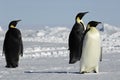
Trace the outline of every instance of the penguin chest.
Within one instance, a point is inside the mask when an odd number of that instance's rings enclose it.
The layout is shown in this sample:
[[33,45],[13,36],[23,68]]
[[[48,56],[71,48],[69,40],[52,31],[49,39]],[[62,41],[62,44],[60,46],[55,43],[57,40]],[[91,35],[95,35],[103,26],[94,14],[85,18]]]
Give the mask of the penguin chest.
[[94,33],[88,32],[85,37],[83,43],[82,53],[81,62],[81,66],[87,69],[88,70],[94,67],[98,66],[98,64],[100,56],[100,36],[98,32]]
[[[99,33],[94,34],[92,33],[88,33],[88,35],[87,33],[83,42],[83,53],[86,52],[86,54],[91,54],[90,55],[94,54],[95,55],[99,52],[101,51],[99,51],[100,47],[100,37]],[[92,53],[90,53],[90,52],[91,52]]]

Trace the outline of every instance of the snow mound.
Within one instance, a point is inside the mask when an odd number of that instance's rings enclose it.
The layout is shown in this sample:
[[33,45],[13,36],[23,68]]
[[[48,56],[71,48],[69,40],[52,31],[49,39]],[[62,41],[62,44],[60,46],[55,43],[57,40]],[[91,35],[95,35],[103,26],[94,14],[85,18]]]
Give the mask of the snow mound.
[[110,25],[105,23],[103,26],[104,26],[104,32],[108,34],[112,34],[116,32],[120,31],[120,28],[119,28],[115,26]]
[[[71,30],[69,28],[65,27],[50,27],[46,26],[48,27],[41,28],[38,30],[21,30],[22,34],[22,38],[23,40],[25,57],[29,56],[32,57],[46,57],[50,56],[48,57],[64,56],[68,56],[69,54],[68,49],[67,51],[68,47],[68,40],[69,34]],[[101,34],[101,44],[103,48],[103,53],[110,53],[115,52],[119,53],[120,51],[120,29],[118,27],[112,26],[108,24],[104,24],[104,30],[100,32]],[[3,31],[3,32],[0,33],[0,38],[1,44],[0,42],[1,46],[4,39],[4,35],[5,33],[0,26],[0,31]],[[1,50],[0,52],[2,52]],[[2,51],[2,48],[1,49]]]
[[111,35],[105,37],[102,42],[102,45],[104,49],[104,52],[108,52],[106,53],[113,52],[120,52],[120,43],[119,45],[120,41],[120,32],[115,32],[117,33],[114,33]]
[[59,56],[64,57],[68,56],[68,49],[67,51],[66,47],[42,47],[38,46],[40,47],[35,47],[31,48],[33,47],[27,48],[24,50],[25,56],[24,55],[25,59],[27,57],[36,57],[34,58],[39,57],[61,57]]
[[4,39],[4,33],[5,35],[4,31],[0,25],[0,41],[3,41]]
[[0,32],[4,31],[3,30],[1,26],[0,27]]
[[70,30],[68,28],[64,27],[55,27],[49,28],[51,27],[46,27],[44,28],[39,30],[33,31],[34,30],[29,30],[29,32],[27,31],[23,31],[23,34],[26,34],[24,35],[23,36],[23,40],[25,41],[40,42],[53,42],[57,43],[55,42],[60,43],[67,43],[68,38]]
[[44,30],[40,30],[36,32],[36,34],[38,37],[42,37],[45,36],[46,32]]

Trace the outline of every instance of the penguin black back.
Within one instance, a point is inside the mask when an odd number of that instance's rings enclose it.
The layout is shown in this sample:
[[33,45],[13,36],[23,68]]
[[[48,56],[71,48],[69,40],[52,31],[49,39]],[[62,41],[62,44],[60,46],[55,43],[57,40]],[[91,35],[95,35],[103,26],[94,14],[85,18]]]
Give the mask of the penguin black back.
[[12,21],[10,22],[8,31],[6,33],[3,46],[3,53],[5,54],[6,62],[7,63],[6,67],[11,68],[13,68],[18,67],[19,55],[23,55],[23,47],[22,38],[20,30],[16,28],[17,23],[21,20],[14,20],[16,21]]
[[70,33],[69,38],[69,44],[68,44],[70,52],[70,56],[69,63],[72,64],[79,60],[80,60],[82,47],[81,40],[83,36],[83,32],[85,31],[85,27],[83,22],[82,19],[85,14],[89,12],[84,12],[82,13],[78,13],[76,17],[75,18],[75,23]]

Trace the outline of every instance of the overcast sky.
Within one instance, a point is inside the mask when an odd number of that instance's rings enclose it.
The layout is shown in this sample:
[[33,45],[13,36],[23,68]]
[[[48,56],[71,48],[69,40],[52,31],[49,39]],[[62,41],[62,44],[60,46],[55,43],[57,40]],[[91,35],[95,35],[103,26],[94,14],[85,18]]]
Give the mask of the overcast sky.
[[88,13],[83,19],[86,25],[90,20],[95,20],[110,24],[116,26],[120,26],[120,0],[1,0],[0,3],[0,26],[4,27],[8,27],[9,22],[12,20],[16,19],[20,19],[22,20],[19,24],[20,27],[25,27],[30,28],[30,26],[38,27],[39,26],[63,26],[72,27],[73,23],[74,25],[74,20],[77,13],[82,12],[89,11],[89,15]]

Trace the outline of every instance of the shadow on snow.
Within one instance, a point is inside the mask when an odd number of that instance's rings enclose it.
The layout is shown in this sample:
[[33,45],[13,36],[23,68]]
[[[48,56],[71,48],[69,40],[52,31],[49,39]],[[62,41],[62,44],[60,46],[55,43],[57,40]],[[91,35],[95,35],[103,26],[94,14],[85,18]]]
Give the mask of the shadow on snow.
[[24,71],[24,73],[39,73],[48,74],[52,73],[61,74],[80,74],[80,72],[73,72],[61,71]]

